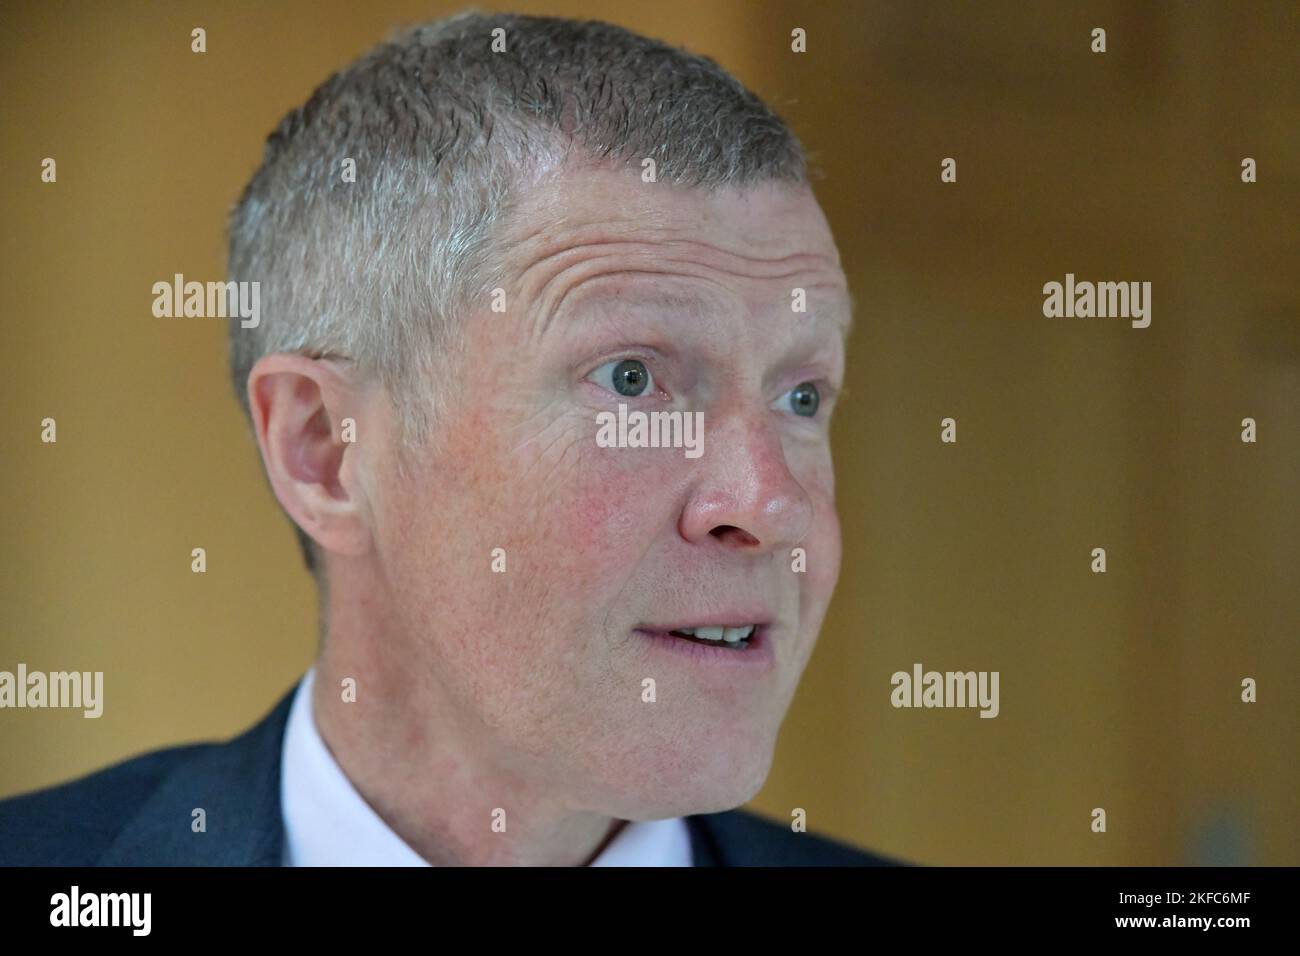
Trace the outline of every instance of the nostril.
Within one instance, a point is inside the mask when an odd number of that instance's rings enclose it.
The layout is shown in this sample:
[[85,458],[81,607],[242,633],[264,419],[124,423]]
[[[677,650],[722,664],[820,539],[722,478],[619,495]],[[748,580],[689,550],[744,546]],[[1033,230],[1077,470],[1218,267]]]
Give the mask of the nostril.
[[729,525],[721,525],[712,529],[710,534],[727,543],[743,546],[752,546],[760,543],[757,538],[740,528]]

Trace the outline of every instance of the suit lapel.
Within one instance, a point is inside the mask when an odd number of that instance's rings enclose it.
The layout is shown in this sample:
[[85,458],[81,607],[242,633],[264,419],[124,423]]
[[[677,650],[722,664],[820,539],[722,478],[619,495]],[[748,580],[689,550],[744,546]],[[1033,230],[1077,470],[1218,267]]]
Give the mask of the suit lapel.
[[728,865],[720,844],[710,822],[710,815],[698,815],[685,817],[689,832],[694,867],[719,867]]
[[[296,684],[259,723],[228,743],[203,746],[182,761],[143,805],[98,862],[104,866],[158,865],[163,866],[279,866],[284,839],[280,797],[280,766],[283,735]],[[194,810],[204,810],[206,832],[193,832]]]

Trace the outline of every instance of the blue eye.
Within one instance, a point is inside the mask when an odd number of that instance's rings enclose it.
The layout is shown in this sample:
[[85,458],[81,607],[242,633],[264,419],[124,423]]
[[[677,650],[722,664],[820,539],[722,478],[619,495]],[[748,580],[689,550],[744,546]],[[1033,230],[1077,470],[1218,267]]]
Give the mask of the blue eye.
[[815,384],[811,382],[804,382],[788,392],[790,408],[797,414],[805,417],[815,417],[820,404],[820,393]]
[[653,378],[643,362],[635,359],[625,359],[607,363],[592,373],[592,378],[601,386],[610,388],[620,395],[626,397],[639,397],[653,388]]

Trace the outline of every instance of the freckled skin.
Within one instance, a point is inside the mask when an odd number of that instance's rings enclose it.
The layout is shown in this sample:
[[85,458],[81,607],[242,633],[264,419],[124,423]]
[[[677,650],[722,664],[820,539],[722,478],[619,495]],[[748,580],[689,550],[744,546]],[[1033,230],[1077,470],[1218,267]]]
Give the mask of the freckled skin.
[[[441,454],[418,451],[410,482],[399,481],[387,444],[394,425],[382,400],[367,406],[366,469],[374,546],[361,557],[330,556],[330,627],[314,706],[322,733],[360,791],[405,840],[432,861],[586,863],[622,821],[731,809],[754,796],[767,776],[778,731],[816,639],[838,575],[841,547],[827,421],[798,418],[780,398],[805,380],[842,384],[846,283],[823,215],[809,191],[773,185],[712,193],[642,182],[635,172],[563,168],[532,187],[513,219],[500,285],[507,290],[507,314],[484,308],[467,319],[466,350],[441,427]],[[635,628],[723,611],[738,603],[770,611],[775,666],[764,674],[736,674],[654,648]],[[616,410],[619,400],[641,409],[703,412],[704,455],[689,460],[679,448],[598,448],[596,413]],[[673,354],[646,362],[660,394],[624,398],[586,378],[596,368],[647,341]],[[620,304],[647,288],[702,296],[711,307],[695,320]],[[358,704],[340,707],[333,690],[342,675],[360,675]],[[791,312],[791,288],[808,289],[810,314]],[[508,812],[508,834],[490,832],[490,813],[499,806]],[[506,549],[507,573],[490,573],[493,548]],[[807,573],[790,570],[794,547],[807,549]],[[642,702],[642,679],[656,681],[657,703]]]

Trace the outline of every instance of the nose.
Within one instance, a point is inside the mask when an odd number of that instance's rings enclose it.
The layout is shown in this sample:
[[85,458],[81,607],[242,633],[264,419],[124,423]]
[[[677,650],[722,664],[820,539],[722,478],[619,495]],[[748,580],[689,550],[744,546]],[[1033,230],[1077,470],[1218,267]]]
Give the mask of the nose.
[[756,553],[787,550],[801,543],[813,524],[813,501],[790,470],[778,428],[761,413],[753,417],[733,417],[705,431],[704,452],[698,463],[699,474],[680,517],[680,533],[685,540],[697,544],[713,540],[730,549]]

